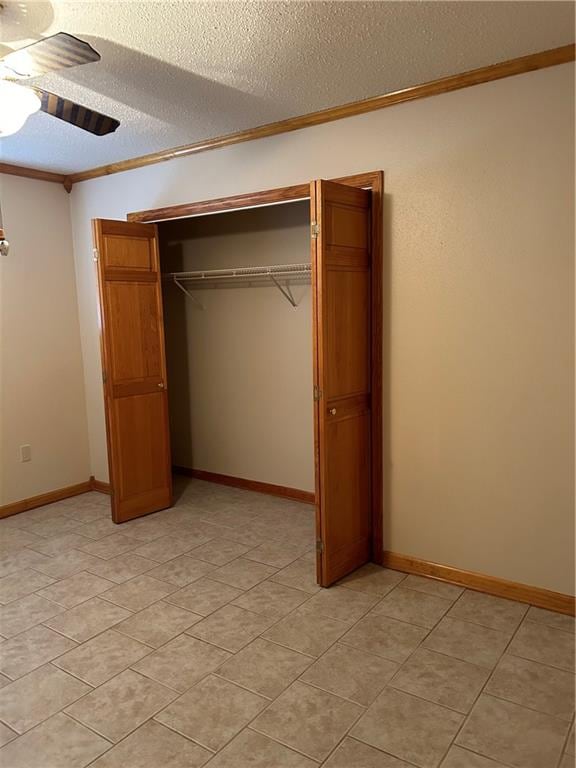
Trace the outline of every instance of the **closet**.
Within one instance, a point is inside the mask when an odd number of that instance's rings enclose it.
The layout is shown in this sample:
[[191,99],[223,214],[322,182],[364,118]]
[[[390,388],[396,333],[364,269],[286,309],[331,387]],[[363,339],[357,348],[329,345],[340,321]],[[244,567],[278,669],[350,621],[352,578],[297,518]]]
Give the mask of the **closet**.
[[244,478],[309,493],[316,503],[317,581],[325,587],[369,560],[382,561],[382,335],[381,272],[382,173],[377,172],[333,181],[321,181],[266,192],[130,214],[127,222],[96,219],[93,223],[100,296],[102,358],[113,520],[119,523],[172,505],[172,466]]

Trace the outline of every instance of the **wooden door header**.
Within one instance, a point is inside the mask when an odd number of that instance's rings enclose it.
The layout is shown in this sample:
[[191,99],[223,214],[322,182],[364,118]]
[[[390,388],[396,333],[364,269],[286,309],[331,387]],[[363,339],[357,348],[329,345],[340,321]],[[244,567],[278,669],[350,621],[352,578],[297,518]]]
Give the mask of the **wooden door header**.
[[[149,223],[223,212],[248,208],[265,206],[309,199],[310,195],[310,183],[305,183],[256,192],[231,196],[129,213],[126,218],[130,222]],[[383,171],[374,171],[334,179],[330,180],[351,186],[373,189],[381,189],[383,177]]]

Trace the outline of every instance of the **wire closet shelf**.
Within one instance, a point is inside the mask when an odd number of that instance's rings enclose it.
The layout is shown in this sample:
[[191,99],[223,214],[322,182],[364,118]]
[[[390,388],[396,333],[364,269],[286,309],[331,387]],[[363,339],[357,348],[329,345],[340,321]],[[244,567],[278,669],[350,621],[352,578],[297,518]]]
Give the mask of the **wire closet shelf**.
[[202,303],[189,291],[198,288],[230,287],[238,284],[248,286],[268,284],[276,286],[293,307],[297,306],[289,284],[309,282],[311,278],[311,263],[297,263],[292,264],[261,266],[251,266],[223,269],[201,270],[195,271],[166,273],[162,278],[166,281],[171,281],[199,306],[203,308]]

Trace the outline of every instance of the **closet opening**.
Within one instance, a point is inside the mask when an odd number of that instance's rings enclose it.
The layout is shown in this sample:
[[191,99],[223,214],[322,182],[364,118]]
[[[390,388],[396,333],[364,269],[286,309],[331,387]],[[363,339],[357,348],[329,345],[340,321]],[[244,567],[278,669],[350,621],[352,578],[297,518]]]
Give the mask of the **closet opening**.
[[162,287],[172,465],[175,473],[313,503],[315,498],[312,316],[309,200],[280,205],[251,208],[166,221],[158,225]]
[[[285,497],[283,510],[297,512],[296,502],[314,503],[314,526],[310,520],[311,547],[316,549],[317,583],[326,587],[368,561],[383,564],[382,517],[382,172],[128,214],[127,222],[99,220],[93,222],[98,268],[101,314],[101,340],[113,519],[117,524],[173,505],[172,470],[177,471],[176,493],[202,493],[201,488],[231,487],[232,498],[254,491]],[[195,490],[182,486],[182,477],[195,478]],[[261,509],[266,499],[251,494],[252,503]]]

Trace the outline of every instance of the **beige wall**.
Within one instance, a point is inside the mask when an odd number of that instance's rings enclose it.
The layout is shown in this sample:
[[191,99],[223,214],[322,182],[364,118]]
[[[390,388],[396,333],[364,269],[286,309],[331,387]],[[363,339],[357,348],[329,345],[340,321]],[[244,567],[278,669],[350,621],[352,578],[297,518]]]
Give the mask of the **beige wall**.
[[[9,256],[0,258],[0,461],[1,468],[0,505],[89,480],[90,467],[77,301],[74,273],[68,195],[60,185],[0,175],[0,192],[4,225],[11,247]],[[19,446],[31,444],[32,461],[25,463],[19,461]]]
[[284,135],[273,137],[80,184],[72,191],[72,209],[93,473],[106,479],[106,452],[101,390],[95,284],[91,258],[90,217],[123,218],[128,211],[228,195],[379,168],[387,174],[385,207],[387,368],[389,386],[385,401],[387,498],[385,548],[457,567],[565,592],[574,590],[573,420],[574,66],[568,64]]
[[[201,309],[171,282],[164,287],[164,306],[173,464],[312,491],[314,487],[311,294],[310,285],[295,285],[292,290],[298,306],[294,309],[275,287],[223,287],[193,292],[205,309]],[[162,270],[171,272],[310,261],[309,236],[309,203],[304,202],[171,222],[160,226]]]

